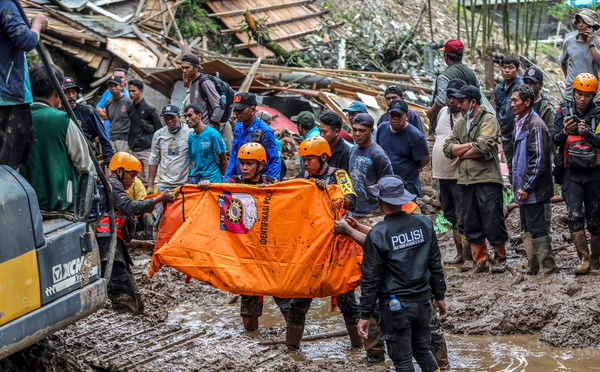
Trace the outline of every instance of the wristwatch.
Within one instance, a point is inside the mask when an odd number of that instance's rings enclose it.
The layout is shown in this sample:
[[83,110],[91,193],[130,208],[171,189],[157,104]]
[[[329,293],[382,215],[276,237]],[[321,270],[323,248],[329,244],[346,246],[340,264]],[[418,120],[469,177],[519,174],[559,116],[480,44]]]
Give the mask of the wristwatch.
[[595,43],[591,43],[593,44],[589,44],[589,48],[596,47],[597,47]]

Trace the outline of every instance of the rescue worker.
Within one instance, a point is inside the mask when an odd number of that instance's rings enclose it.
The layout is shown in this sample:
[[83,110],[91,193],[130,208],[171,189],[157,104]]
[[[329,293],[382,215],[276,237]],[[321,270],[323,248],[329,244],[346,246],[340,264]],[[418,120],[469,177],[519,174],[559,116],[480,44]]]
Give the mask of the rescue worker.
[[[438,310],[441,321],[448,315],[444,299],[446,288],[437,239],[431,219],[423,215],[404,212],[404,205],[411,202],[416,197],[405,189],[405,183],[399,176],[384,176],[377,184],[368,189],[378,200],[379,205],[386,218],[369,231],[363,245],[364,253],[362,268],[359,332],[362,338],[367,339],[370,320],[378,299],[381,316],[380,325],[389,355],[397,371],[414,371],[412,360],[413,355],[423,372],[440,371],[430,350],[431,338],[430,324],[432,319],[433,309]],[[430,295],[434,296],[433,307],[430,299]]]
[[[562,177],[562,194],[567,206],[569,231],[581,262],[575,269],[575,275],[587,274],[590,269],[595,270],[600,269],[600,240],[598,236],[600,232],[600,106],[593,101],[598,89],[598,80],[592,73],[582,73],[575,78],[572,89],[574,101],[562,104],[555,117],[553,140],[563,154],[564,170]],[[591,235],[590,251],[588,245],[585,230],[585,224]]]
[[[152,210],[155,204],[166,201],[174,201],[178,195],[176,191],[167,190],[156,197],[148,199],[132,201],[125,192],[133,185],[136,175],[141,172],[141,162],[131,154],[124,152],[118,152],[113,157],[109,165],[110,174],[107,178],[112,190],[112,196],[115,208],[115,217],[116,231],[118,237],[111,277],[108,289],[113,308],[128,311],[134,314],[141,314],[143,310],[143,302],[135,284],[132,271],[130,267],[133,263],[128,253],[125,243],[131,240],[135,233],[135,224],[132,217]],[[107,264],[110,241],[109,215],[105,214],[101,219],[96,230],[96,235],[100,251],[103,276]]]
[[[353,189],[349,176],[345,170],[332,167],[328,165],[327,160],[332,154],[327,140],[320,136],[306,138],[300,145],[298,154],[302,157],[305,170],[296,176],[296,178],[315,179],[317,186],[324,189],[328,185],[338,185],[344,194],[344,208],[350,211],[354,209],[356,202],[356,194]],[[305,316],[313,299],[309,298],[285,299],[285,301],[290,303],[290,312],[288,318],[288,331],[286,335],[286,344],[295,349],[299,348],[304,329]],[[358,318],[358,306],[353,289],[332,299],[333,304],[338,306],[343,315],[352,346],[358,348],[362,347],[362,341],[359,336],[357,328]],[[286,306],[281,306],[283,310]]]
[[[236,157],[239,161],[240,175],[234,175],[224,180],[224,183],[230,183],[254,185],[260,187],[266,185],[277,183],[276,179],[264,174],[267,164],[267,157],[265,149],[261,144],[254,142],[250,142],[241,146]],[[248,331],[258,330],[259,318],[262,314],[263,306],[263,296],[255,296],[241,295],[241,307],[240,314],[242,318],[244,327]],[[208,190],[211,183],[209,180],[201,180],[198,184],[198,188],[204,190]],[[282,299],[274,298],[278,305],[286,303],[287,299]]]

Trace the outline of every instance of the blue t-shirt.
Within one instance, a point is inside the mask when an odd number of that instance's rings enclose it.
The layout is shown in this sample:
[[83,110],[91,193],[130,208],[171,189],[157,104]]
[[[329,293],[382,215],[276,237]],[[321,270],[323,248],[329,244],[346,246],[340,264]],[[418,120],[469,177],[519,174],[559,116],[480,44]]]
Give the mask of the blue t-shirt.
[[220,183],[223,179],[219,166],[216,161],[215,154],[223,154],[226,150],[226,145],[219,132],[210,126],[206,126],[197,136],[194,131],[188,136],[189,160],[194,164],[189,176],[199,176],[204,179],[214,183]]
[[391,131],[389,122],[383,122],[378,129],[377,142],[389,156],[393,168],[394,174],[403,178],[406,182],[408,191],[420,197],[422,193],[419,177],[418,166],[418,161],[423,159],[429,156],[429,151],[426,139],[422,133],[415,127],[411,125],[407,125],[401,132],[395,133]]
[[370,145],[361,149],[358,145],[354,145],[350,152],[350,158],[349,162],[350,172],[349,172],[353,187],[357,196],[356,206],[352,214],[360,217],[374,212],[378,210],[378,203],[377,198],[373,197],[368,191],[368,187],[374,185],[384,176],[393,174],[393,170],[388,156],[382,148],[375,142]]
[[[105,108],[105,103],[107,98],[112,97],[112,95],[108,89],[106,89],[96,107],[103,109]],[[110,134],[110,129],[109,131],[110,124],[110,120],[106,119],[103,121],[105,128],[106,132]],[[122,93],[128,96],[129,96],[129,92],[128,89],[123,89]]]

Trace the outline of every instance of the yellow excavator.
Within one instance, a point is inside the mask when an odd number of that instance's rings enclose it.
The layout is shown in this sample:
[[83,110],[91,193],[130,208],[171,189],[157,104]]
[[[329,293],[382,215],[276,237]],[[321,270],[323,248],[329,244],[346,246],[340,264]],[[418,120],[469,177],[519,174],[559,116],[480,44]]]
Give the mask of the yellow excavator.
[[[0,165],[0,360],[34,343],[92,313],[103,307],[107,298],[107,285],[110,278],[116,244],[113,204],[110,192],[103,192],[110,189],[102,169],[89,146],[90,155],[94,161],[101,187],[97,187],[97,181],[91,173],[85,172],[79,175],[75,196],[75,206],[73,214],[43,219],[34,190],[22,176],[10,167]],[[110,220],[111,242],[106,274],[102,277],[99,250],[92,226],[100,216],[100,200],[105,203]],[[53,81],[54,86],[61,96],[63,108],[67,111],[72,120],[77,121],[57,79],[50,67],[45,49],[40,42],[36,48]],[[27,18],[19,2],[15,1],[23,18],[27,23]]]

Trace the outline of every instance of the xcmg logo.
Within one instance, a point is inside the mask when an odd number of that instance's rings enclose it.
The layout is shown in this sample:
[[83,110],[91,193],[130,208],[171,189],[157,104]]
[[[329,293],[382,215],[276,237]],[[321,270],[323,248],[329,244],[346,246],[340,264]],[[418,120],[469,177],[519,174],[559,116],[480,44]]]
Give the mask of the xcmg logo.
[[59,282],[71,276],[77,275],[79,273],[85,257],[81,257],[71,261],[67,263],[60,264],[53,267],[52,272],[53,270],[53,283]]

